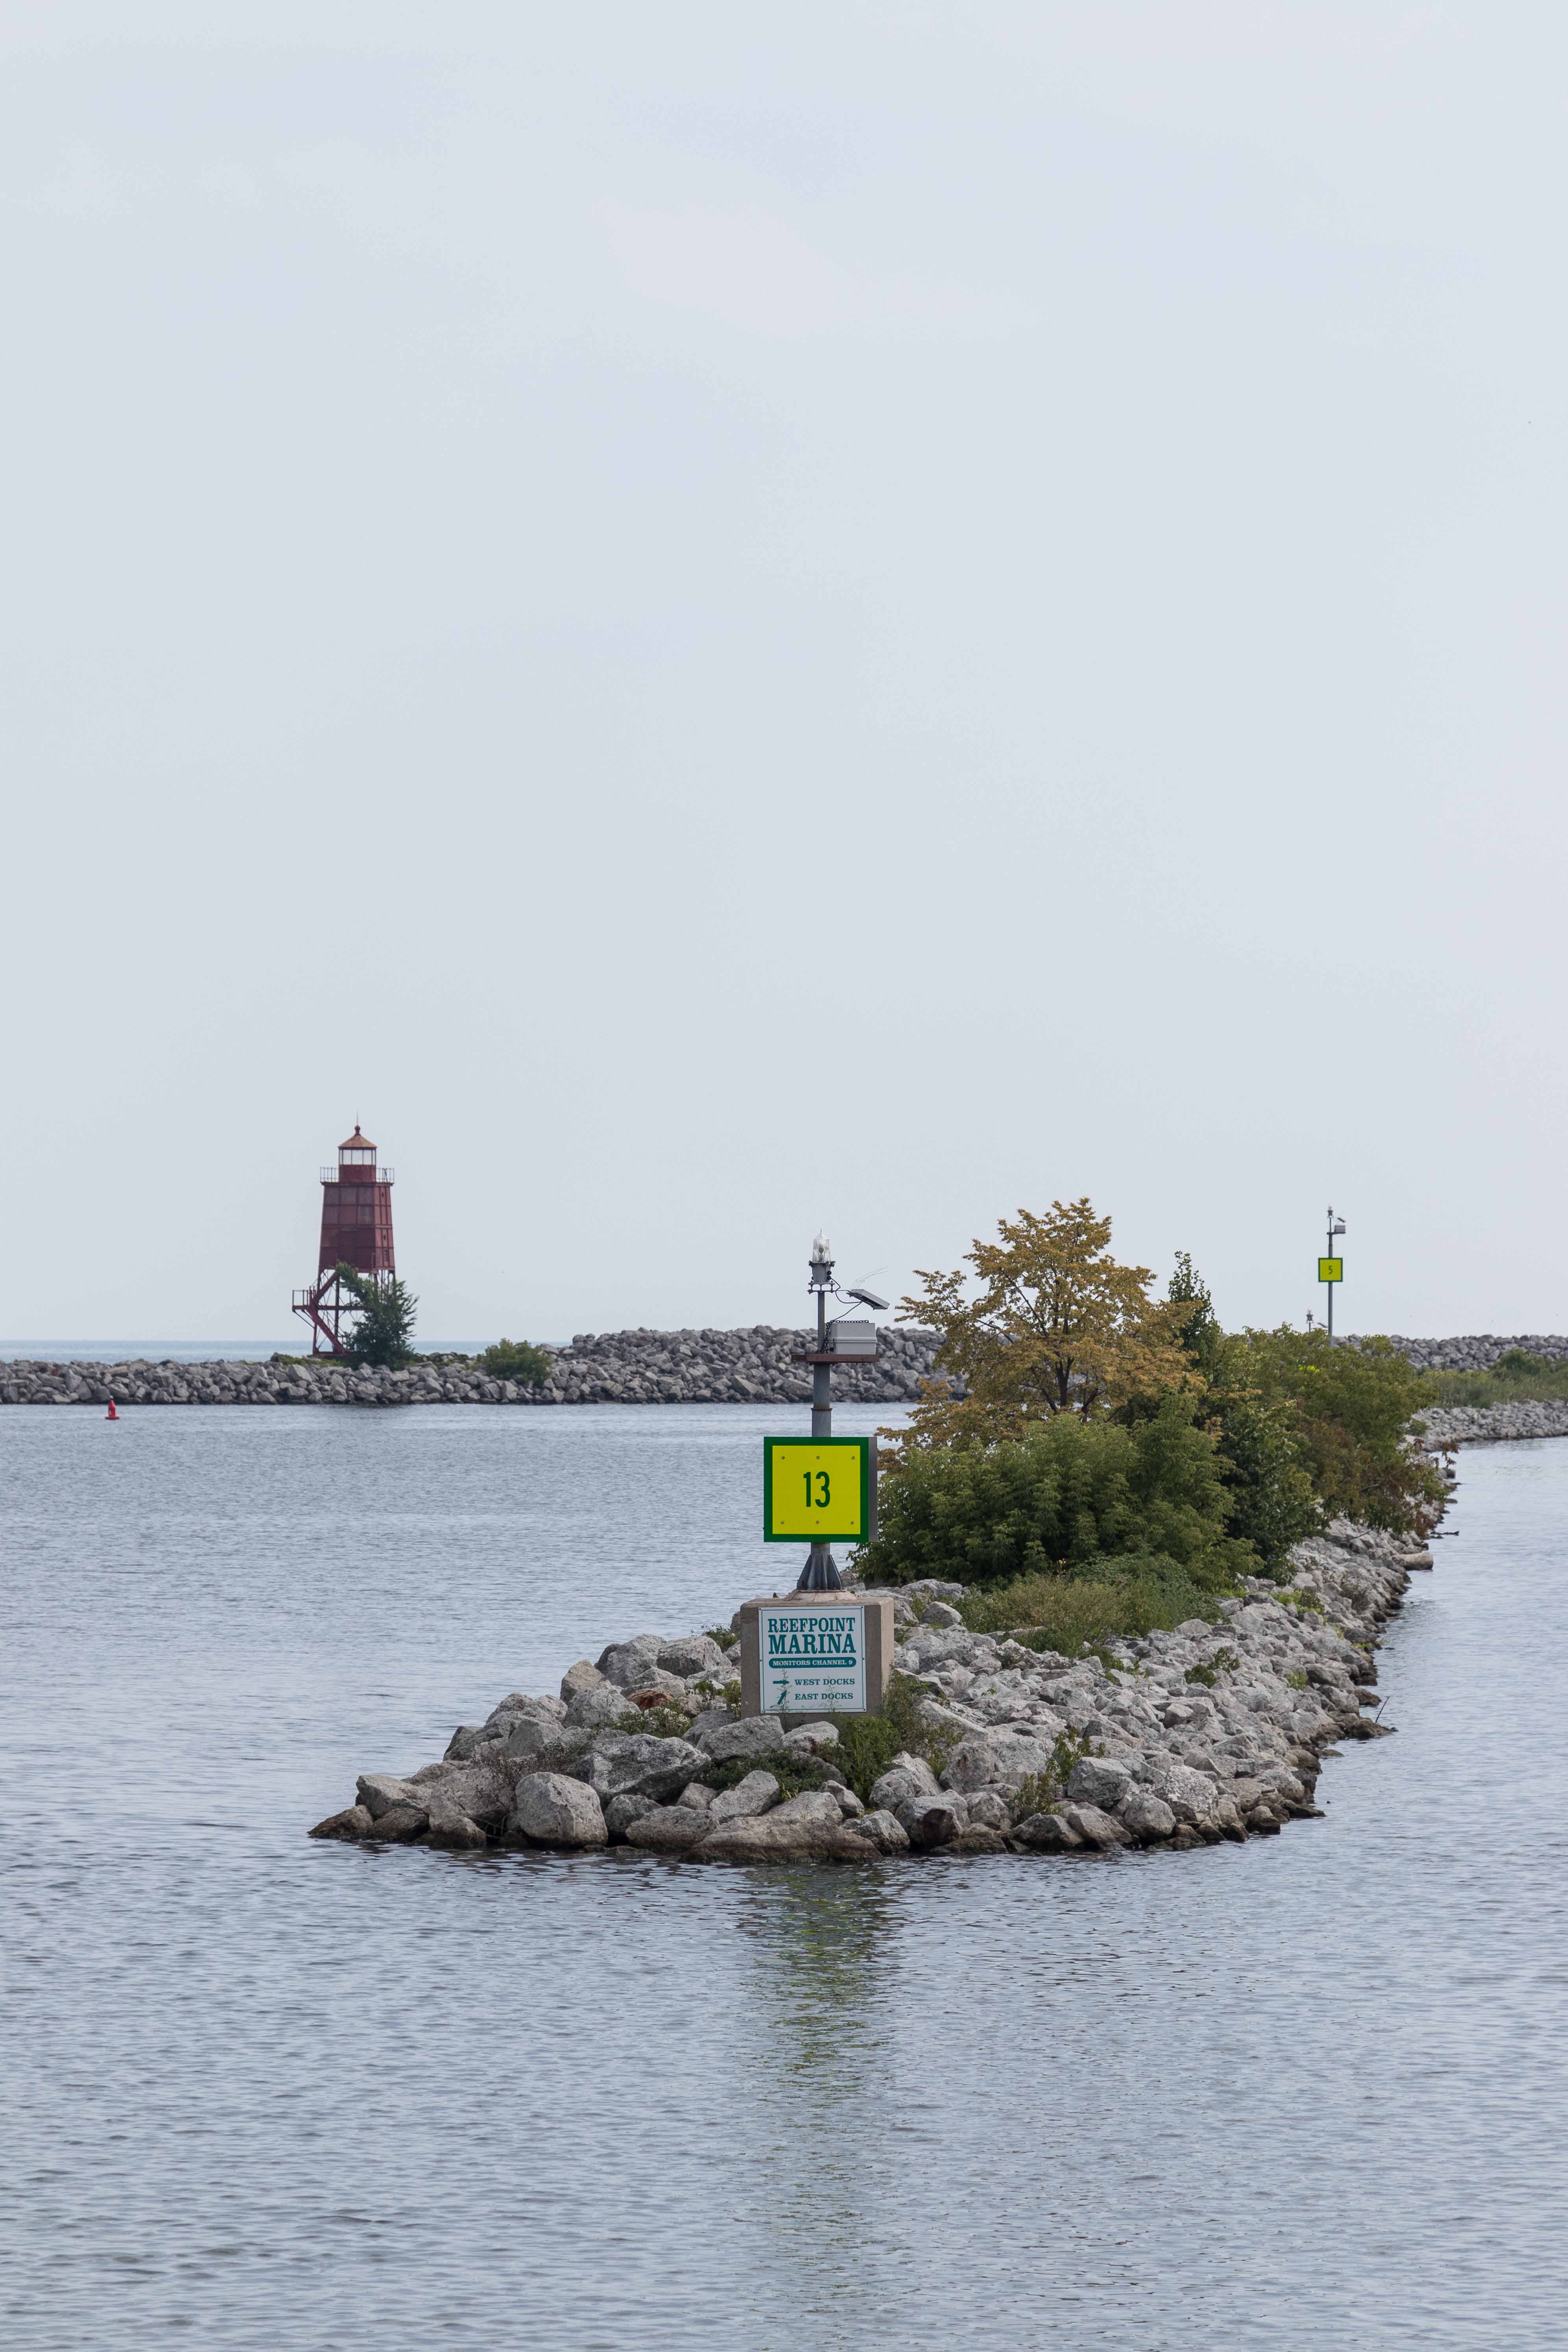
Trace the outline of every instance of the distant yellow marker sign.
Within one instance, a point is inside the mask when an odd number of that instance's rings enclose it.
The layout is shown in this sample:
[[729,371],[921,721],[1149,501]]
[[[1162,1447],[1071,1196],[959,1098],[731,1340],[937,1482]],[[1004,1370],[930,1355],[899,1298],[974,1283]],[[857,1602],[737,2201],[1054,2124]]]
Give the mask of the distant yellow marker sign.
[[1318,1263],[1318,1278],[1321,1283],[1338,1283],[1343,1280],[1342,1259],[1339,1257],[1320,1256]]
[[821,1439],[768,1437],[764,1439],[764,1540],[816,1543],[866,1541],[870,1532],[870,1439],[855,1437]]

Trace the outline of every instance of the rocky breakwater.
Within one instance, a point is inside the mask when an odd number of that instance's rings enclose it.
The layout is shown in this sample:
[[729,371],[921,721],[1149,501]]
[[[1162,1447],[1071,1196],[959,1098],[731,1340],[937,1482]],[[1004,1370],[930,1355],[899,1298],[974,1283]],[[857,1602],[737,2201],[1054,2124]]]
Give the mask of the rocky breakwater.
[[[577,1335],[569,1347],[549,1351],[551,1374],[542,1385],[495,1379],[478,1358],[441,1357],[395,1370],[321,1361],[131,1361],[116,1364],[17,1360],[0,1363],[0,1402],[38,1404],[132,1404],[396,1405],[458,1402],[520,1405],[621,1403],[809,1402],[811,1370],[791,1358],[815,1341],[806,1331],[752,1326],[739,1330],[628,1331]],[[835,1372],[836,1401],[877,1403],[913,1401],[933,1368],[934,1334],[893,1327],[879,1331],[878,1360]]]
[[671,1639],[643,1633],[569,1667],[557,1692],[504,1697],[482,1723],[458,1727],[442,1759],[406,1772],[362,1775],[353,1803],[312,1829],[314,1838],[479,1850],[490,1846],[751,1862],[806,1855],[845,1860],[996,1853],[1067,1856],[1137,1846],[1186,1847],[1277,1832],[1289,1820],[1312,1817],[1321,1759],[1342,1739],[1384,1736],[1372,1656],[1380,1627],[1399,1605],[1412,1568],[1430,1563],[1389,1538],[1339,1521],[1293,1551],[1289,1588],[1258,1581],[1205,1618],[1074,1661],[1008,1634],[974,1634],[961,1621],[962,1586],[930,1580],[896,1591],[898,1691],[907,1711],[908,1746],[869,1766],[871,1723],[812,1723],[785,1732],[773,1717],[741,1717],[733,1628]]
[[[816,1345],[814,1332],[760,1326],[732,1330],[708,1329],[663,1332],[647,1329],[575,1335],[569,1347],[552,1351],[550,1379],[522,1402],[578,1403],[584,1402],[809,1402],[811,1392],[811,1368],[792,1359]],[[836,1402],[885,1402],[915,1399],[933,1370],[935,1334],[893,1326],[878,1329],[878,1358],[862,1365],[840,1365],[833,1372]]]
[[[1483,1334],[1427,1339],[1389,1334],[1390,1344],[1405,1355],[1416,1369],[1427,1371],[1479,1371],[1490,1370],[1504,1354],[1516,1349],[1554,1363],[1568,1359],[1568,1336],[1531,1334],[1506,1336]],[[1352,1335],[1343,1342],[1348,1345],[1363,1345],[1362,1339]]]
[[1481,1406],[1452,1406],[1426,1409],[1421,1415],[1423,1441],[1429,1450],[1468,1444],[1484,1444],[1568,1435],[1568,1400],[1557,1402],[1528,1400]]

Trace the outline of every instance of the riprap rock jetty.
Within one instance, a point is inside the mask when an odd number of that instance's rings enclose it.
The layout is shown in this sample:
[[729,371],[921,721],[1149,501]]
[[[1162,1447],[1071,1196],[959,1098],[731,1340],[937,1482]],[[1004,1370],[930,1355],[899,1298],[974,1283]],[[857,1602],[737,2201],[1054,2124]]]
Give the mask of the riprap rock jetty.
[[[116,1405],[231,1404],[389,1406],[441,1403],[478,1403],[530,1406],[595,1403],[806,1403],[811,1400],[810,1369],[791,1357],[815,1344],[814,1333],[758,1325],[735,1330],[699,1329],[665,1332],[644,1328],[575,1336],[569,1346],[550,1351],[550,1378],[541,1386],[494,1379],[478,1358],[429,1360],[398,1370],[353,1367],[329,1360],[252,1361],[0,1362],[0,1403]],[[933,1367],[935,1334],[895,1326],[880,1329],[876,1361],[839,1368],[834,1379],[837,1402],[878,1403],[913,1401]]]
[[1384,1734],[1372,1655],[1379,1628],[1402,1600],[1412,1569],[1431,1563],[1394,1538],[1342,1521],[1295,1549],[1288,1589],[1257,1580],[1218,1612],[1077,1661],[962,1623],[963,1586],[929,1580],[895,1591],[895,1668],[914,1685],[922,1754],[905,1749],[861,1792],[849,1786],[840,1730],[829,1721],[784,1729],[776,1717],[739,1715],[734,1634],[634,1635],[568,1667],[556,1691],[506,1696],[481,1723],[458,1727],[441,1759],[405,1771],[370,1770],[359,1778],[354,1803],[317,1824],[312,1837],[363,1843],[664,1854],[705,1862],[988,1853],[1075,1854],[1140,1845],[1190,1846],[1275,1832],[1292,1819],[1312,1816],[1321,1756],[1340,1740]]

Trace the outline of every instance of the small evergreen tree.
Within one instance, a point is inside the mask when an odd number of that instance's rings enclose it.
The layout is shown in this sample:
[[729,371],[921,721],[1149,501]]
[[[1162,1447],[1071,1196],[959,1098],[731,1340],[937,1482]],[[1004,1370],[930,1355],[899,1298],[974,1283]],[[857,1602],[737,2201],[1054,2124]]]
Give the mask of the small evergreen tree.
[[342,1286],[351,1294],[361,1312],[348,1339],[347,1356],[353,1364],[396,1368],[412,1361],[412,1338],[417,1301],[403,1282],[395,1277],[363,1274],[341,1262],[335,1270]]

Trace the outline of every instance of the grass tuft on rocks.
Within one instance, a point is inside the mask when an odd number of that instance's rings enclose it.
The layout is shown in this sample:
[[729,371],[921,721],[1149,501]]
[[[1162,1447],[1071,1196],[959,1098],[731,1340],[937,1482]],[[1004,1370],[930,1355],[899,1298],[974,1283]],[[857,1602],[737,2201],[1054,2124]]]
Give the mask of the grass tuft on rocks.
[[1217,1595],[1193,1583],[1174,1561],[1150,1558],[1096,1561],[1098,1572],[1076,1576],[1034,1574],[969,1595],[957,1605],[965,1623],[975,1633],[1010,1632],[1027,1647],[1056,1650],[1071,1658],[1117,1639],[1138,1638],[1155,1630],[1171,1629],[1194,1617],[1218,1620]]

